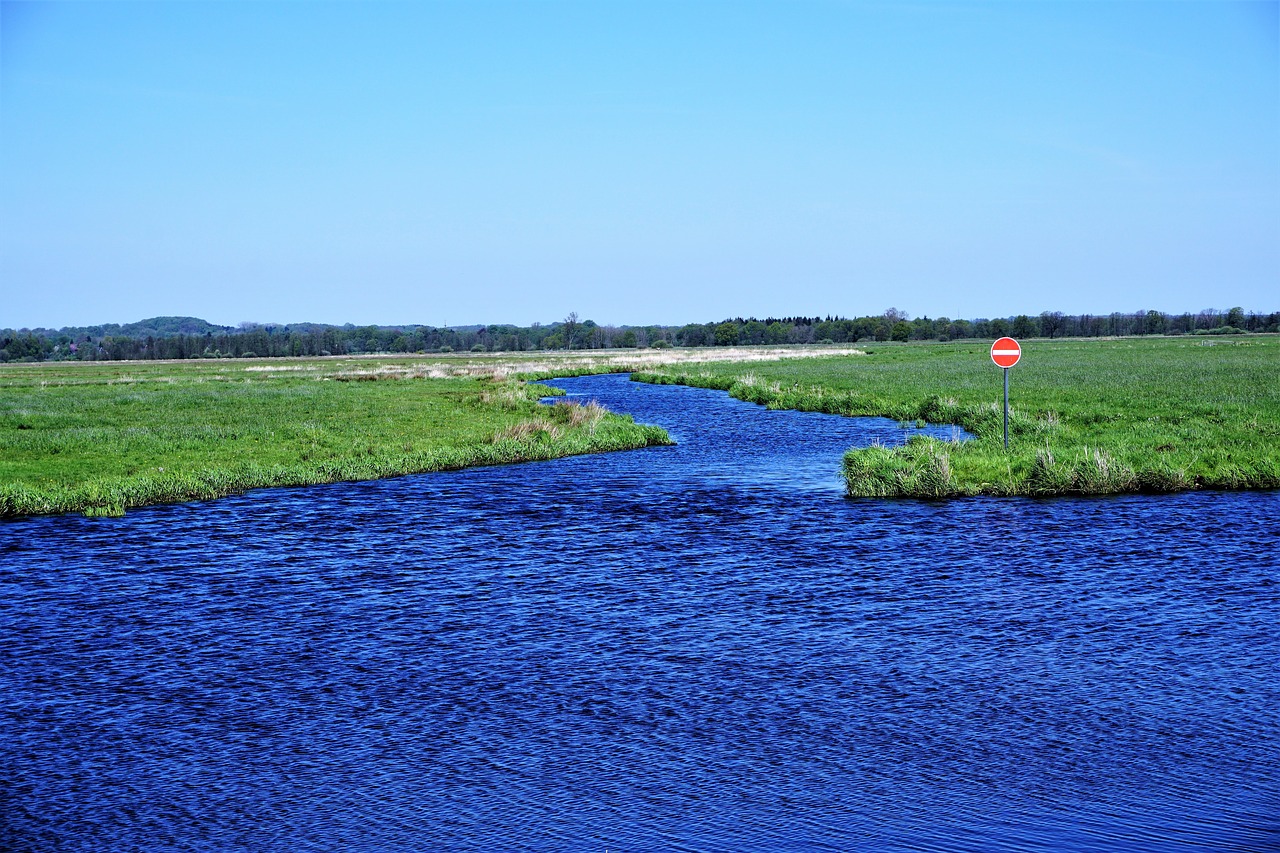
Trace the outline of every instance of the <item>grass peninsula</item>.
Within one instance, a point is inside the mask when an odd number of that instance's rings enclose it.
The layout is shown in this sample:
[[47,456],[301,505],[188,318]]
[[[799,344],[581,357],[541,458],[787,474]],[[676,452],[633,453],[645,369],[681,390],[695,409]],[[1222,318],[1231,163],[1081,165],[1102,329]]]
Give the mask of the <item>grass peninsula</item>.
[[213,498],[257,488],[369,479],[490,464],[500,464],[670,443],[665,431],[591,405],[538,405],[538,398],[555,392],[512,379],[489,365],[344,358],[311,359],[64,363],[0,366],[0,517],[80,512],[90,515],[121,515],[128,507]]
[[903,446],[850,449],[842,461],[848,495],[856,497],[943,497],[977,495],[1065,495],[1166,492],[1196,489],[1280,489],[1280,335],[1209,338],[1185,336],[1023,341],[1023,360],[1010,371],[1011,402],[1010,447],[1003,447],[1002,373],[989,357],[988,342],[869,343],[863,356],[752,364],[717,363],[686,369],[670,367],[635,374],[637,380],[723,389],[738,398],[770,407],[961,425],[974,439],[956,443],[917,436]]

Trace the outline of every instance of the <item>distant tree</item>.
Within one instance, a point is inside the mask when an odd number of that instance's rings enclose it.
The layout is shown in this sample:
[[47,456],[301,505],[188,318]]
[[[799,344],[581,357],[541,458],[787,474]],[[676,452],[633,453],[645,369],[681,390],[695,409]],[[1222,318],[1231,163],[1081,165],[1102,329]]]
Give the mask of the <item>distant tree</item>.
[[1146,313],[1143,323],[1143,331],[1147,334],[1164,334],[1167,330],[1167,316],[1158,310],[1149,310]]
[[901,320],[893,324],[890,333],[892,340],[905,342],[910,339],[912,331],[912,326],[905,321]]
[[813,342],[813,326],[811,322],[801,320],[795,323],[788,332],[788,342],[795,344],[805,344]]
[[682,327],[678,334],[678,339],[683,346],[689,347],[706,346],[710,341],[706,327],[700,324],[688,324]]
[[937,337],[936,324],[927,317],[918,318],[910,323],[911,329],[910,338],[916,340],[925,340]]
[[41,340],[32,333],[27,333],[6,338],[0,342],[0,360],[7,361],[37,361],[43,359],[44,349]]
[[775,321],[771,322],[765,327],[764,342],[770,344],[776,345],[786,343],[788,339],[789,327],[779,321]]
[[1204,309],[1197,314],[1195,328],[1200,329],[1211,329],[1223,325],[1221,312],[1215,309]]
[[1064,325],[1064,316],[1062,312],[1053,312],[1045,311],[1040,316],[1040,331],[1043,336],[1051,338],[1057,337],[1062,333]]
[[842,325],[834,321],[829,320],[816,324],[813,328],[813,337],[819,341],[828,340],[833,342],[846,340],[846,336]]
[[563,336],[567,349],[573,349],[574,338],[579,328],[579,315],[575,312],[570,312],[563,322]]
[[728,346],[737,345],[739,338],[739,327],[735,322],[727,321],[716,326],[715,331],[715,344],[718,346]]
[[1029,338],[1038,336],[1038,325],[1036,320],[1026,315],[1018,315],[1013,321],[1011,331],[1012,335],[1017,338]]

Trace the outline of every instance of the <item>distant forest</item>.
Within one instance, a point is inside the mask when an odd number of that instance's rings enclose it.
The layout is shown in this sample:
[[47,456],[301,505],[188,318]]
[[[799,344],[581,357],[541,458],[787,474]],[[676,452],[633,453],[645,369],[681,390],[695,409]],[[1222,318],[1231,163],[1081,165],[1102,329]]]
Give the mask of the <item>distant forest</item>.
[[441,328],[418,325],[386,326],[340,326],[306,323],[284,325],[244,323],[237,327],[216,326],[193,317],[160,317],[125,325],[113,324],[79,328],[0,330],[0,362],[313,356],[393,353],[498,352],[627,348],[844,343],[883,341],[990,339],[1006,335],[1022,338],[1094,337],[1144,335],[1205,335],[1280,332],[1280,312],[1257,314],[1237,307],[1224,311],[1213,309],[1174,315],[1152,310],[1102,315],[1068,315],[1058,312],[990,319],[960,320],[911,316],[892,308],[879,315],[849,319],[840,317],[731,318],[718,322],[677,326],[602,326],[571,313],[564,321],[530,326],[498,325]]

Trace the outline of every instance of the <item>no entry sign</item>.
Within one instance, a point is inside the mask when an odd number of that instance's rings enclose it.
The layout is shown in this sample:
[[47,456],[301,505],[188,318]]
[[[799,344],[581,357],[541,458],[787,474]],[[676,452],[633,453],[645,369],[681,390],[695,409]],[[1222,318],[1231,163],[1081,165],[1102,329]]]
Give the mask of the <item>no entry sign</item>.
[[1021,346],[1015,339],[1008,337],[1002,337],[993,343],[990,354],[994,363],[1003,369],[1004,387],[1004,448],[1008,449],[1009,419],[1009,369],[1019,362],[1021,355]]
[[1017,364],[1021,355],[1021,347],[1017,341],[1009,337],[1002,337],[994,342],[991,349],[991,358],[997,366],[1007,369]]

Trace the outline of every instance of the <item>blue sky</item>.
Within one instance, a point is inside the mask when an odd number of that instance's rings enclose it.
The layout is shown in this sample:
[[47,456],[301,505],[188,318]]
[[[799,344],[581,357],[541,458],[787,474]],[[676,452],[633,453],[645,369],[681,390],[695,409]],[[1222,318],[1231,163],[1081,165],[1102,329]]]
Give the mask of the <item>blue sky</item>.
[[1216,2],[922,3],[786,2],[469,2],[452,3],[2,3],[0,38],[0,327],[55,327],[188,314],[216,321],[465,324],[554,322],[572,311],[603,324],[681,323],[744,316],[878,313],[893,305],[915,316],[983,317],[1021,313],[1280,308],[1280,4]]

